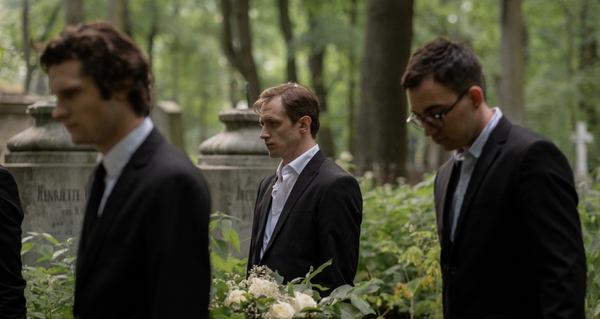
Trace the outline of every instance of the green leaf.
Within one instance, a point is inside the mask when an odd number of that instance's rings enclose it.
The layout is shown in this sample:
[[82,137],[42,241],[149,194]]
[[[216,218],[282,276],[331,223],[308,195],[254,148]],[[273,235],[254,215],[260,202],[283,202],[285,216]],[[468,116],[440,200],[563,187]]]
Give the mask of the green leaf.
[[53,253],[52,258],[53,259],[55,259],[62,254],[68,251],[70,249],[68,248],[64,248],[66,249],[62,249],[57,251]]
[[223,231],[224,231],[228,233],[231,231],[232,223],[232,221],[228,219],[219,219],[217,223],[217,227]]
[[54,237],[47,233],[44,233],[42,234],[45,239],[56,245],[60,244],[59,243]]
[[230,234],[230,241],[231,243],[237,251],[240,251],[240,243],[238,233],[232,228],[229,234]]
[[229,244],[224,240],[211,238],[211,247],[212,251],[218,254],[223,260],[227,260],[229,253]]
[[34,247],[34,243],[26,243],[22,245],[21,250],[21,255],[23,255],[33,248]]
[[232,319],[245,319],[245,315],[243,314],[236,313],[232,313],[229,318]]
[[365,315],[371,314],[375,314],[375,312],[371,307],[368,302],[363,299],[360,298],[355,295],[351,295],[351,301],[352,305],[359,309],[362,314]]
[[352,286],[346,284],[336,288],[330,295],[331,298],[337,298],[342,300],[348,298],[348,294],[350,293],[353,288]]
[[305,283],[309,281],[313,278],[318,274],[323,271],[324,268],[332,264],[332,259],[329,260],[323,264],[313,272],[304,280],[303,279],[302,283]]
[[339,303],[340,315],[341,319],[357,319],[361,318],[361,311],[354,306],[350,304],[344,303]]

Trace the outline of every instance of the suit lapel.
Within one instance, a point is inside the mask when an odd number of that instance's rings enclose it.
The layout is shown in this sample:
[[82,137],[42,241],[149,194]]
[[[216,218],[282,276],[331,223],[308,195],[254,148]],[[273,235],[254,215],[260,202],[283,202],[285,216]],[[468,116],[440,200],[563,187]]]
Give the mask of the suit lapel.
[[124,204],[132,191],[137,180],[141,176],[140,171],[148,162],[157,146],[163,139],[157,131],[154,129],[132,156],[130,160],[124,168],[109,196],[103,209],[102,216],[98,219],[94,228],[89,234],[85,234],[84,251],[85,249],[83,265],[81,276],[85,278],[92,269],[105,241],[105,237],[109,235],[111,226],[114,225],[114,219],[121,214]]
[[469,213],[469,209],[481,183],[485,178],[489,169],[501,153],[502,147],[507,138],[512,125],[505,117],[502,117],[495,128],[491,133],[485,145],[480,157],[477,161],[464,197],[463,203],[457,224],[455,235],[455,244],[458,240],[462,224]]
[[252,256],[256,262],[253,264],[259,264],[260,260],[260,251],[262,248],[262,244],[267,223],[268,217],[270,213],[272,202],[272,195],[271,195],[273,187],[276,182],[277,178],[276,174],[273,175],[268,183],[266,188],[258,204],[259,209],[258,212],[258,236],[254,240],[253,246],[257,248],[254,251],[254,256]]
[[452,156],[437,173],[437,183],[440,187],[435,187],[435,197],[436,221],[438,229],[438,237],[441,246],[443,239],[445,214],[446,201],[452,199],[452,194],[447,194],[449,183],[451,178],[455,160]]
[[279,218],[265,252],[265,255],[276,239],[284,224],[300,196],[311,183],[318,174],[319,169],[323,161],[326,159],[322,152],[319,150],[308,163],[299,176],[285,203],[280,217]]

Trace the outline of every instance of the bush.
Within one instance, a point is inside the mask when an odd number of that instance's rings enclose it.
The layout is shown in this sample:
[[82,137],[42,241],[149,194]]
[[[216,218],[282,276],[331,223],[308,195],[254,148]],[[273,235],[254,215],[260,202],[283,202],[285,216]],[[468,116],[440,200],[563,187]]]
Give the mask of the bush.
[[[433,192],[433,175],[429,175],[423,182],[412,187],[404,184],[394,187],[387,185],[374,187],[369,181],[361,180],[364,204],[359,265],[355,283],[375,283],[382,288],[375,295],[363,295],[359,298],[366,299],[381,318],[442,318],[441,290],[442,286],[439,258],[440,248],[437,237]],[[32,233],[23,240],[22,254],[37,253],[40,257],[35,263],[50,263],[48,267],[35,267],[27,265],[23,266],[23,274],[27,282],[26,296],[28,309],[28,318],[72,318],[75,257],[66,255],[73,243],[73,238],[61,244],[47,234]],[[588,276],[586,300],[586,319],[598,318],[600,313],[600,239],[597,234],[600,229],[600,183],[595,183],[594,188],[589,190],[582,186],[578,190],[580,197],[579,210],[586,253]],[[225,272],[245,277],[246,259],[233,258],[233,252],[240,249],[237,232],[231,227],[231,217],[221,214],[215,214],[210,224],[210,243],[213,278],[223,278]]]

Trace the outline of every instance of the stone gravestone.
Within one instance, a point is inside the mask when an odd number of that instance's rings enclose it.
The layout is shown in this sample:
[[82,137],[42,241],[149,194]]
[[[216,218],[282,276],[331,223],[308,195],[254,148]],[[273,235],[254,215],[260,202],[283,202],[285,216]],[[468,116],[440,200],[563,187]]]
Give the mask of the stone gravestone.
[[218,211],[236,217],[242,221],[233,221],[233,227],[238,233],[241,242],[241,253],[238,257],[244,258],[248,256],[249,246],[249,239],[251,235],[254,206],[259,184],[266,176],[275,171],[281,160],[268,157],[268,150],[260,138],[259,116],[251,110],[244,110],[232,109],[219,114],[219,118],[226,126],[225,131],[207,140],[200,145],[198,163],[209,186],[211,194],[213,212]]
[[[60,241],[73,237],[77,238],[79,234],[85,209],[87,180],[95,167],[97,154],[91,146],[73,145],[70,135],[62,123],[52,119],[51,114],[55,104],[43,100],[28,107],[27,113],[34,118],[34,125],[14,136],[8,142],[9,153],[5,155],[5,167],[9,169],[14,176],[19,189],[20,197],[25,216],[22,227],[24,237],[28,231],[47,232]],[[31,264],[34,260],[24,260],[25,263]]]
[[587,131],[587,126],[586,122],[580,121],[577,124],[576,132],[571,135],[571,139],[576,145],[576,151],[575,174],[575,181],[578,183],[584,181],[590,186],[592,181],[590,175],[589,177],[587,162],[587,154],[586,143],[589,143],[593,141],[593,135]]

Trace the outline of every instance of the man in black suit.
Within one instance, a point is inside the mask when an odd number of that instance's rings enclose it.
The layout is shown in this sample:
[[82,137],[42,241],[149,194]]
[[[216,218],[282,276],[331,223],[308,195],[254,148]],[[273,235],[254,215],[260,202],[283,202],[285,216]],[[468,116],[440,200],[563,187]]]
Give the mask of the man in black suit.
[[74,314],[76,318],[206,318],[209,298],[210,270],[208,247],[208,223],[210,208],[208,188],[200,172],[190,161],[188,157],[165,140],[154,127],[148,115],[151,106],[150,83],[147,60],[133,41],[104,21],[68,27],[48,44],[41,58],[41,64],[48,73],[50,88],[57,97],[57,104],[52,115],[67,127],[75,144],[91,144],[98,150],[100,162],[89,183],[88,200],[78,252]]
[[312,265],[315,269],[332,258],[332,264],[310,282],[329,288],[323,295],[328,295],[332,289],[345,284],[352,284],[357,269],[360,231],[362,216],[362,197],[357,180],[325,157],[315,142],[319,126],[319,102],[316,96],[305,87],[294,83],[286,83],[263,91],[253,110],[260,114],[261,136],[269,150],[269,155],[274,158],[282,158],[279,168],[261,182],[256,200],[248,265],[248,271],[255,265],[266,265],[280,274],[287,282],[299,277],[305,277]]
[[13,319],[26,319],[26,301],[24,295],[24,291],[26,283],[22,276],[22,267],[20,251],[21,249],[21,224],[24,217],[19,197],[16,183],[11,173],[5,168],[0,165],[0,318]]
[[412,113],[408,120],[422,130],[446,150],[456,150],[455,155],[439,169],[435,180],[434,191],[439,241],[442,247],[441,260],[443,279],[444,318],[584,318],[584,299],[586,288],[586,264],[572,171],[566,158],[554,144],[541,135],[510,123],[498,108],[490,109],[485,100],[482,67],[477,57],[466,45],[439,38],[419,49],[414,53],[402,78],[402,84],[407,91]]

